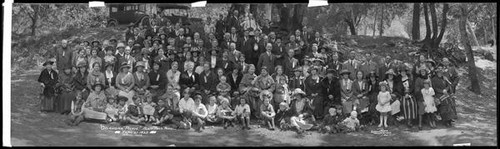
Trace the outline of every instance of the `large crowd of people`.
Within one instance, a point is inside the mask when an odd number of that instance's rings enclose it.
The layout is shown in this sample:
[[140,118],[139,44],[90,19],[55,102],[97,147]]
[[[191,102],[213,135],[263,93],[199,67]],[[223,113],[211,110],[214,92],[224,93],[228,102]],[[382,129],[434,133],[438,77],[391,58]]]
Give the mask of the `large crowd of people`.
[[[69,115],[68,125],[78,125],[81,121],[94,120],[110,123],[167,126],[179,129],[188,129],[193,128],[197,131],[202,131],[206,125],[221,126],[225,128],[241,126],[241,129],[250,129],[250,124],[256,122],[271,130],[293,130],[301,134],[305,131],[318,131],[326,133],[333,133],[357,131],[371,125],[386,127],[390,125],[407,125],[411,127],[415,125],[421,130],[424,123],[434,129],[437,121],[447,126],[452,126],[452,121],[457,118],[453,94],[459,81],[457,72],[448,59],[444,58],[438,62],[420,55],[414,65],[407,65],[389,55],[378,55],[369,52],[339,51],[334,42],[317,32],[311,32],[305,27],[280,38],[270,27],[267,20],[262,24],[255,23],[251,13],[240,14],[236,11],[226,17],[221,15],[218,20],[206,19],[204,30],[195,33],[180,22],[171,22],[167,19],[153,20],[152,26],[129,26],[123,39],[110,38],[103,41],[84,41],[71,48],[65,39],[56,50],[56,70],[51,60],[46,62],[38,80],[44,89],[41,110],[45,112],[55,112]],[[375,61],[374,56],[384,56],[380,61]],[[345,60],[339,62],[341,55],[346,55]]]

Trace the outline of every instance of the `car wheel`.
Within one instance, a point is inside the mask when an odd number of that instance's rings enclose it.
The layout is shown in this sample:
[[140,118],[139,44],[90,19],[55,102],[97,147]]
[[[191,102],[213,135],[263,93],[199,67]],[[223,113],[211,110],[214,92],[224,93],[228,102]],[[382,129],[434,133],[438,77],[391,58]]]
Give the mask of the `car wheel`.
[[115,27],[117,25],[117,21],[116,20],[112,20],[108,22],[107,26],[110,27]]

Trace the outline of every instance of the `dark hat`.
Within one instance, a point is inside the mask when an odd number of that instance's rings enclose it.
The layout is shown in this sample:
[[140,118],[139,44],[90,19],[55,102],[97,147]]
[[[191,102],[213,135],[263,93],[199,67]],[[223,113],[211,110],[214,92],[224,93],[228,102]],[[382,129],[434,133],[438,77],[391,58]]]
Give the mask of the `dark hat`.
[[104,87],[104,85],[99,82],[98,82],[92,86],[92,89],[96,90],[94,89],[98,86],[100,86],[102,90]]
[[120,71],[121,70],[124,68],[131,68],[130,64],[129,66],[127,62],[123,62],[120,67]]
[[153,35],[149,34],[145,36],[146,40],[149,36],[150,37],[153,39]]
[[376,79],[378,77],[376,72],[374,71],[370,71],[372,72],[369,72],[367,76],[368,76],[368,78],[372,77],[373,75]]
[[114,67],[114,64],[109,62],[107,62],[106,64],[105,62],[105,67],[104,68],[110,67],[108,66]]
[[83,61],[82,61],[78,63],[77,66],[78,68],[85,67],[87,66],[87,62]]
[[159,36],[157,37],[161,37],[163,35],[166,37],[168,37],[167,34],[163,33],[161,33],[157,35]]
[[91,44],[94,44],[96,41],[99,45],[100,43],[97,39],[93,41],[92,40]]
[[136,68],[141,66],[142,67],[144,68],[146,66],[144,61],[138,61],[136,64],[135,68],[136,66]]
[[161,39],[158,37],[154,37],[153,40],[153,42],[156,42],[161,43]]
[[324,61],[321,59],[317,58],[313,58],[313,62],[319,62],[323,63]]
[[190,52],[192,53],[196,53],[194,52],[198,53],[198,56],[201,52],[198,47],[193,47]]
[[423,84],[430,84],[432,82],[428,79],[427,79],[423,81]]
[[53,65],[54,62],[49,60],[49,61],[44,62],[43,65],[43,66],[50,65],[48,64]]
[[384,74],[389,75],[395,75],[395,73],[393,69],[390,69]]
[[335,73],[335,69],[333,69],[329,68],[328,70],[327,68],[327,73]]
[[117,40],[115,36],[112,36],[109,41],[111,42],[114,41],[112,42],[117,42]]
[[345,73],[349,74],[352,73],[347,70],[348,69],[343,69],[342,71],[341,69],[340,75],[347,74]]
[[120,101],[126,101],[124,102],[128,101],[128,98],[123,96],[118,96],[117,99],[118,103]]
[[294,69],[295,72],[299,71],[300,72],[304,71],[302,69],[302,67],[298,67]]

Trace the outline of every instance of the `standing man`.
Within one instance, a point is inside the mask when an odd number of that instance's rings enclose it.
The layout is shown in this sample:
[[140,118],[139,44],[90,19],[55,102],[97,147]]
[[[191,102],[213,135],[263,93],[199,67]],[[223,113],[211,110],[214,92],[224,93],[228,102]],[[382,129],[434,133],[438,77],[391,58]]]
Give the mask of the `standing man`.
[[[272,48],[272,44],[271,43],[267,43],[266,48],[266,52],[261,54],[259,57],[258,65],[257,66],[257,70],[261,70],[261,68],[266,65],[267,71],[269,74],[273,74],[274,70],[275,57],[271,52]],[[260,72],[259,73],[260,75]]]
[[61,45],[61,46],[57,48],[56,55],[56,62],[58,73],[62,73],[64,68],[72,68],[72,58],[73,52],[69,50],[68,46],[67,45],[67,40],[62,40]]
[[355,55],[356,55],[355,51],[351,51],[350,54],[350,59],[345,62],[344,63],[342,68],[347,70],[349,73],[349,78],[350,80],[354,80],[355,78],[356,71],[358,70],[358,62],[359,61],[355,60]]

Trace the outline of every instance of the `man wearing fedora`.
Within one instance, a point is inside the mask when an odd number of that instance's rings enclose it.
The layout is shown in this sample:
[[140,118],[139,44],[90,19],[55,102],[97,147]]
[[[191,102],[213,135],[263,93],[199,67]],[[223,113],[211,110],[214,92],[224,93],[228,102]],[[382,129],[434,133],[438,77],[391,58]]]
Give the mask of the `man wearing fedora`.
[[349,71],[349,78],[350,80],[354,80],[355,78],[355,73],[359,68],[359,63],[356,59],[355,61],[356,52],[355,51],[351,51],[349,57],[350,58],[346,61],[344,63],[342,67],[344,69],[348,71]]
[[[336,77],[335,76],[336,70],[331,68],[329,68],[328,70],[327,68],[327,73],[326,77],[322,80],[323,87],[326,97],[325,97],[327,105],[330,106],[337,105],[341,105],[341,87],[339,79]],[[324,108],[327,110],[328,110],[328,108]],[[324,111],[327,112],[329,111]]]

